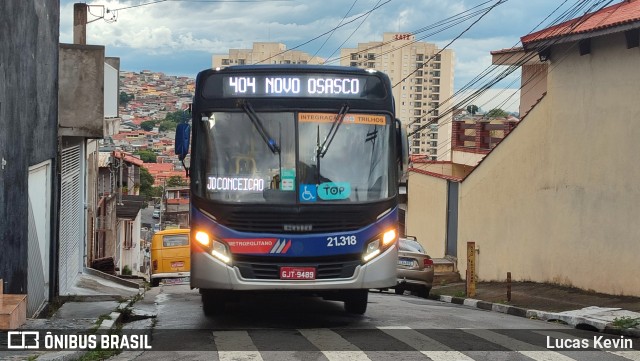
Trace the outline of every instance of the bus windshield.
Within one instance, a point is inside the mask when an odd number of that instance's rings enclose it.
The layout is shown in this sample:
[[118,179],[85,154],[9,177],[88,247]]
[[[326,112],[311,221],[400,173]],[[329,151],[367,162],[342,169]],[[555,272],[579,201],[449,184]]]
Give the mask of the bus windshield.
[[[260,127],[244,112],[215,112],[202,115],[200,125],[204,131],[196,151],[209,156],[199,157],[203,162],[197,167],[200,174],[193,174],[203,182],[198,193],[206,199],[225,202],[295,204],[367,202],[385,199],[395,195],[389,175],[391,160],[389,142],[392,121],[388,115],[346,113],[339,124],[335,124],[338,113],[302,112],[259,112],[255,113]],[[273,151],[269,144],[277,144],[278,151]],[[264,134],[268,134],[271,139],[265,139]]]

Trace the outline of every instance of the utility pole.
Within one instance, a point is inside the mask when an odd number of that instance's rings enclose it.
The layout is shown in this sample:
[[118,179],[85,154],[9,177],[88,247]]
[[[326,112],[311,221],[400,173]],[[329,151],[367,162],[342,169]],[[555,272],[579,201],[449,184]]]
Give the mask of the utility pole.
[[160,199],[160,215],[159,220],[160,226],[160,230],[162,230],[162,222],[164,206],[164,202],[166,187],[166,179],[163,179],[162,193]]
[[88,22],[87,14],[88,12],[88,7],[86,3],[74,3],[74,15],[73,38],[73,43],[76,44],[86,45],[86,26]]

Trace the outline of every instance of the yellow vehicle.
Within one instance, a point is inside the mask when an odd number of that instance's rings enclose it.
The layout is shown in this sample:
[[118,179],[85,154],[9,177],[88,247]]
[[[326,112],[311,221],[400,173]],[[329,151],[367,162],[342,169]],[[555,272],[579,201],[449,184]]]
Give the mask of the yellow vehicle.
[[180,279],[190,276],[190,229],[170,229],[161,231],[155,233],[152,239],[151,250],[151,263],[150,272],[151,286],[157,287],[162,279]]

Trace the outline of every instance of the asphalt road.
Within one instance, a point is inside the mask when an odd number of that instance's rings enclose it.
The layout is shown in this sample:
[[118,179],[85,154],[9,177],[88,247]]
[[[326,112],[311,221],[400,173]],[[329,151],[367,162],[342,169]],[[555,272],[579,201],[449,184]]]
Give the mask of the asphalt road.
[[[152,351],[121,354],[118,359],[153,360],[280,360],[445,360],[640,360],[640,351],[600,350],[547,349],[547,345],[566,340],[591,340],[602,335],[588,331],[574,330],[567,326],[529,319],[406,295],[400,296],[390,293],[370,292],[366,315],[358,316],[345,313],[341,302],[326,301],[316,297],[260,295],[252,296],[230,305],[223,315],[212,318],[203,316],[199,293],[185,285],[163,285],[147,292],[144,299],[136,304],[137,308],[157,312],[157,320],[153,330]],[[635,340],[634,347],[640,349],[639,340]]]

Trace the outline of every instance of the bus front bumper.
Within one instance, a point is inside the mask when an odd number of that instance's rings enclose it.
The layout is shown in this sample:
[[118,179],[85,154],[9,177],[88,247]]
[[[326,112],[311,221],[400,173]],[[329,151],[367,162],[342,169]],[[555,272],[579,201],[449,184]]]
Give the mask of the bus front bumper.
[[242,277],[238,268],[224,263],[205,252],[191,252],[191,276],[190,280],[192,288],[219,290],[258,291],[285,290],[319,290],[359,289],[386,288],[395,286],[398,258],[396,244],[377,257],[362,265],[357,266],[352,277],[348,278],[322,279],[310,280],[248,279]]

